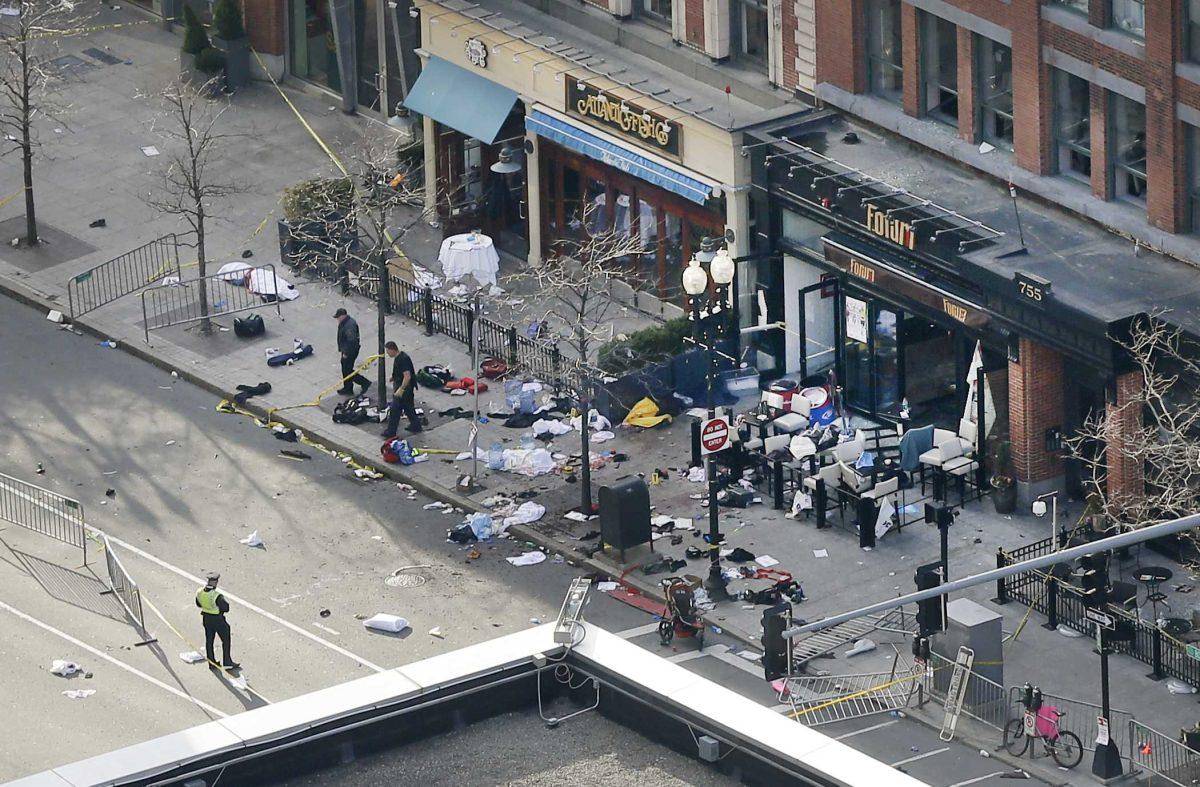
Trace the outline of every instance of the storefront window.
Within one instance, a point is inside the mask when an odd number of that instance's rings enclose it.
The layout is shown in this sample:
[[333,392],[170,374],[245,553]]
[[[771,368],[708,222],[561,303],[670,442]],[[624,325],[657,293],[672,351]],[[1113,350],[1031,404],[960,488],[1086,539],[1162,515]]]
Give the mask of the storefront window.
[[587,228],[587,233],[593,236],[601,235],[608,230],[611,212],[608,204],[605,184],[595,179],[589,179],[586,196],[587,205],[585,209]]
[[1137,37],[1144,37],[1145,31],[1145,0],[1110,0],[1109,17],[1111,27]]
[[925,111],[928,116],[956,127],[958,123],[957,46],[957,28],[955,24],[928,13],[922,13],[922,80],[924,93]]
[[899,102],[902,96],[902,41],[899,0],[868,0],[866,7],[868,74],[869,88],[872,93],[892,101]]
[[1109,117],[1111,129],[1109,140],[1110,148],[1112,190],[1114,198],[1144,202],[1147,184],[1146,171],[1145,110],[1143,105],[1117,94],[1111,93]]
[[828,231],[828,227],[792,211],[782,210],[782,236],[789,242],[820,252],[822,248],[822,238]]
[[1052,69],[1054,100],[1054,131],[1058,170],[1062,174],[1077,176],[1085,180],[1091,179],[1090,85],[1087,81],[1065,71]]
[[843,353],[845,368],[845,388],[848,405],[862,410],[872,411],[871,382],[871,355],[869,347],[869,303],[866,299],[847,295],[844,299],[844,332]]
[[291,0],[291,60],[293,73],[298,77],[324,86],[336,92],[341,90],[334,39],[331,23],[328,0]]
[[877,412],[895,415],[899,413],[900,405],[899,350],[897,335],[897,313],[891,309],[877,308],[873,323],[874,356],[875,364],[875,403]]
[[667,212],[665,216],[664,259],[664,274],[660,283],[660,292],[663,299],[671,301],[677,301],[682,291],[681,277],[683,269],[683,222],[677,214]]
[[741,33],[741,52],[746,58],[764,63],[766,62],[768,50],[768,13],[765,3],[760,0],[737,0],[740,11]]
[[1012,52],[1010,48],[986,38],[977,35],[976,42],[979,103],[982,139],[997,147],[1012,151],[1013,146]]
[[582,191],[582,185],[580,173],[572,167],[564,166],[562,170],[562,214],[564,218],[564,226],[563,237],[577,237],[581,234],[583,226]]
[[658,212],[654,205],[642,200],[638,200],[638,231],[641,248],[645,251],[639,258],[638,286],[643,289],[656,291],[659,278],[659,229]]

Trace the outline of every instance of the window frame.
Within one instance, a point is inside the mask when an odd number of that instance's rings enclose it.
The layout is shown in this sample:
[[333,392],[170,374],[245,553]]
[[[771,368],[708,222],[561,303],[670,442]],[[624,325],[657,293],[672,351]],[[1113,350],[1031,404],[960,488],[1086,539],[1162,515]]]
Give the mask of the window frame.
[[[1092,0],[1051,0],[1051,4],[1064,9],[1073,13],[1079,14],[1085,17],[1089,15],[1090,9],[1089,5]],[[1082,9],[1078,6],[1082,4]]]
[[[1052,135],[1054,146],[1055,165],[1057,173],[1069,178],[1090,182],[1092,168],[1094,164],[1091,140],[1090,115],[1090,82],[1062,69],[1051,67],[1052,113]],[[1073,79],[1081,82],[1087,92],[1087,106],[1085,117],[1088,124],[1087,147],[1064,133],[1062,103],[1059,99],[1059,92],[1065,88],[1069,91],[1069,86]],[[1064,160],[1071,154],[1085,156],[1088,161],[1088,173],[1063,164]]]
[[[981,141],[1010,152],[1014,150],[1015,127],[1012,82],[1013,78],[1012,65],[1012,49],[1008,46],[975,33],[975,60],[974,67],[976,91],[975,104],[975,113],[978,120],[978,135]],[[985,88],[985,81],[994,71],[985,72],[983,67],[985,50],[993,59],[998,48],[1008,51],[1008,90],[985,98],[991,90]],[[990,122],[992,114],[1008,120],[1009,136],[1005,138],[994,135],[987,130],[993,126]],[[995,100],[1002,97],[1007,92],[1009,108],[1006,112],[995,105]]]
[[[1140,171],[1128,164],[1120,161],[1119,154],[1117,119],[1119,115],[1117,107],[1121,101],[1141,108],[1142,116],[1142,146],[1145,151],[1146,119],[1145,105],[1109,90],[1107,100],[1107,159],[1106,163],[1109,182],[1109,194],[1111,199],[1145,206],[1147,197],[1148,187],[1147,155],[1142,156],[1143,167]],[[1129,190],[1117,191],[1118,178],[1122,177],[1140,179],[1142,186],[1142,194],[1133,194]]]
[[1200,63],[1200,0],[1183,0],[1182,11],[1182,58],[1193,63]]
[[[1146,0],[1107,0],[1107,22],[1110,29],[1140,40],[1145,40],[1145,18]],[[1140,8],[1141,24],[1140,32],[1134,29],[1118,26],[1117,21],[1119,7],[1129,9]]]
[[[900,0],[868,0],[864,5],[867,26],[866,45],[867,88],[869,93],[892,103],[903,103],[903,39],[900,31],[901,5]],[[874,53],[877,48],[882,52],[882,32],[872,23],[877,16],[876,12],[883,13],[890,6],[894,23],[890,35],[898,46],[893,61],[884,59],[883,55]],[[888,70],[899,86],[896,90],[884,90],[876,84],[884,84],[882,68]]]
[[[920,12],[920,50],[922,55],[920,64],[921,104],[922,115],[955,128],[959,128],[958,103],[961,95],[957,80],[958,64],[957,41],[957,25],[950,21],[926,12]],[[952,89],[942,83],[942,75],[939,66],[940,62],[941,26],[948,25],[953,35],[954,63],[955,84]],[[955,111],[954,115],[931,108],[932,98],[931,93],[939,95],[943,92],[954,95]],[[936,41],[930,41],[930,33],[934,34]]]

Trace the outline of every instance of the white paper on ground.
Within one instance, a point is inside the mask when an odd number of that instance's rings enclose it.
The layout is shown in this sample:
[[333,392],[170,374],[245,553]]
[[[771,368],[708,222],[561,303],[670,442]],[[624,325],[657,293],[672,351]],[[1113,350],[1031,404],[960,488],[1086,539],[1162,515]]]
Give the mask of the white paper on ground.
[[521,504],[512,515],[508,516],[503,519],[503,525],[505,529],[512,526],[531,523],[537,521],[542,518],[546,510],[544,506],[532,501],[528,501]]
[[617,582],[613,581],[604,581],[596,583],[596,589],[601,592],[606,592],[615,591],[619,586]]
[[250,535],[245,538],[239,540],[239,543],[252,547],[260,547],[264,546],[264,542],[259,535],[257,530],[254,530]]
[[815,558],[828,558],[828,551],[825,549],[814,549],[813,554]]
[[564,518],[572,521],[581,522],[585,522],[596,517],[593,516],[589,516],[579,511],[572,510],[564,514]]
[[651,525],[656,526],[662,526],[667,524],[673,522],[673,517],[666,515],[657,515],[651,519]]
[[77,663],[70,661],[55,659],[52,663],[50,671],[55,674],[64,677],[68,677],[82,670],[81,666]]
[[386,613],[379,613],[363,621],[364,627],[377,630],[394,633],[398,633],[409,627],[409,622],[404,618],[399,616]]
[[192,664],[206,661],[205,660],[205,656],[196,651],[188,651],[179,653],[179,657],[187,663]]
[[779,561],[768,555],[761,555],[756,558],[756,562],[763,568],[770,568],[779,564]]
[[81,699],[86,698],[96,693],[96,690],[92,689],[79,689],[75,690],[66,690],[62,692],[63,695],[72,699]]
[[690,530],[694,529],[694,521],[690,518],[674,518],[674,528],[677,530]]
[[506,558],[507,562],[515,566],[526,566],[535,565],[545,561],[546,557],[545,553],[537,551],[526,552],[519,556]]

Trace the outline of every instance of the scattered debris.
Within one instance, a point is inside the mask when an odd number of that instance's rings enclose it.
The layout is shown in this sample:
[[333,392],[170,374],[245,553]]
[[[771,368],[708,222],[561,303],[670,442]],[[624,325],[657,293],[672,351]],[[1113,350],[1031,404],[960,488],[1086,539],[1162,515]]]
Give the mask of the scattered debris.
[[147,146],[143,146],[140,148],[142,153],[147,157],[152,157],[160,155],[160,151],[158,150],[156,146],[151,145]]
[[180,659],[190,664],[200,663],[205,661],[205,656],[196,651],[179,652]]
[[617,590],[619,586],[619,583],[615,581],[601,581],[596,584],[596,589],[601,592],[609,592]]
[[118,345],[114,340],[109,339],[97,343],[99,347],[104,347],[110,349],[116,349]]
[[44,467],[42,463],[38,462],[35,470],[36,474],[40,475],[45,473]]
[[63,324],[65,321],[65,315],[60,311],[51,309],[48,313],[46,319],[57,324]]
[[877,646],[875,642],[867,637],[859,640],[855,641],[854,645],[843,654],[847,657],[858,655],[875,650]]
[[89,223],[89,228],[103,228],[107,226],[106,219],[100,218]]
[[258,531],[254,530],[250,535],[245,538],[239,540],[239,543],[246,545],[253,548],[265,548],[265,544],[259,535]]
[[116,490],[113,488],[107,488],[105,492],[105,496],[109,498],[115,498],[116,494]]
[[331,610],[327,608],[322,608],[319,612],[319,616],[323,618],[328,618],[331,614]]
[[282,449],[278,452],[281,456],[298,461],[312,460],[311,455],[301,451],[286,449]]
[[813,554],[815,558],[828,558],[828,551],[825,549],[814,549]]
[[96,693],[96,690],[92,689],[77,689],[75,690],[66,690],[62,692],[63,695],[71,699],[84,699]]
[[62,677],[69,677],[82,671],[82,667],[78,663],[70,661],[56,659],[52,661],[50,671],[53,673]]
[[392,633],[398,633],[410,627],[408,621],[404,618],[396,615],[385,613],[378,613],[362,622],[365,628]]
[[435,627],[429,630],[429,634],[434,637],[441,639],[445,639],[445,634],[443,633],[440,627]]
[[520,556],[506,558],[507,562],[515,566],[526,566],[535,565],[545,561],[546,557],[545,553],[536,550],[522,553]]

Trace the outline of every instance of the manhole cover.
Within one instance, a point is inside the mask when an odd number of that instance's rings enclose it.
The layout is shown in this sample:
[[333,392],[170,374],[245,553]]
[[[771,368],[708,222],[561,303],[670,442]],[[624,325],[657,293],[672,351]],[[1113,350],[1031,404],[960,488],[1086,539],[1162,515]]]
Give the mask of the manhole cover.
[[420,571],[429,568],[428,566],[412,566],[398,569],[385,579],[385,584],[391,587],[398,588],[411,588],[425,585],[429,578]]

